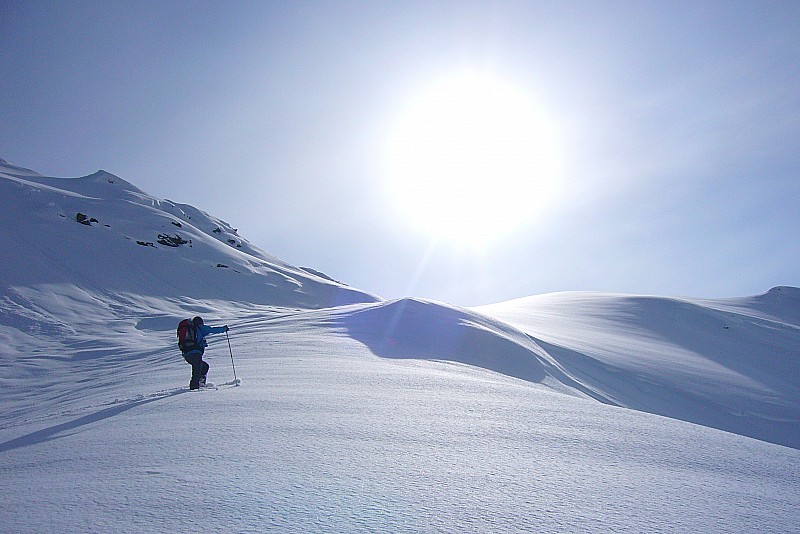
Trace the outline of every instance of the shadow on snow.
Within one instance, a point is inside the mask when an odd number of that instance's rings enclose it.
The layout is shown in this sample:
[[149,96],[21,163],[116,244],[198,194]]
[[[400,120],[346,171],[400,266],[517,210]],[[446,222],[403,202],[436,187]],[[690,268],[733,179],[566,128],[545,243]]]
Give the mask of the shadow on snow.
[[72,432],[84,426],[110,418],[137,407],[184,393],[188,393],[189,389],[174,389],[143,399],[130,401],[101,410],[78,418],[71,421],[56,425],[36,431],[5,442],[0,443],[0,453],[19,448],[30,446],[68,436]]
[[548,375],[536,352],[536,345],[523,334],[488,318],[466,310],[432,302],[415,299],[402,299],[371,306],[339,317],[334,321],[354,339],[364,344],[376,355],[386,358],[438,360],[462,363],[482,368],[532,382],[540,382]]

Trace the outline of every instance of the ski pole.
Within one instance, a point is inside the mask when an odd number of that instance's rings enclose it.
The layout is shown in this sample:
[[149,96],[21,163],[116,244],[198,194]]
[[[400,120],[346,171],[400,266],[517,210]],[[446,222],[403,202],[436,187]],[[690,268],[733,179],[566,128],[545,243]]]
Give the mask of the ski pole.
[[232,365],[234,376],[234,382],[238,382],[238,380],[236,376],[235,366],[231,347],[228,331],[226,329],[226,337],[228,342]]

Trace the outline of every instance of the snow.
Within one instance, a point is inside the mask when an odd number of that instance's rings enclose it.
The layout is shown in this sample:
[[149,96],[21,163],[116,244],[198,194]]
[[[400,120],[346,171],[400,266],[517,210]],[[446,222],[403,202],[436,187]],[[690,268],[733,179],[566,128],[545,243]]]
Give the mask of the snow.
[[606,402],[696,423],[800,449],[800,401],[796,394],[800,378],[800,322],[796,313],[800,308],[800,289],[783,287],[753,298],[718,301],[578,293],[542,295],[480,308],[482,312],[511,324],[534,338],[574,379],[593,391],[602,393]]
[[[193,207],[153,197],[107,172],[76,179],[44,177],[0,161],[0,215],[4,251],[0,277],[0,488],[4,496],[0,524],[6,532],[371,531],[625,531],[788,532],[800,525],[800,289],[780,286],[758,296],[714,301],[590,293],[540,295],[471,310],[415,298],[387,301],[345,285],[314,269],[294,267],[256,248],[223,221]],[[225,335],[211,335],[206,357],[216,389],[188,391],[189,368],[176,349],[175,329],[180,319],[200,314],[211,325],[230,325],[230,350]],[[175,248],[157,242],[158,234],[178,235],[188,242]],[[98,220],[89,226],[76,222],[77,212]],[[241,383],[234,383],[231,356]]]

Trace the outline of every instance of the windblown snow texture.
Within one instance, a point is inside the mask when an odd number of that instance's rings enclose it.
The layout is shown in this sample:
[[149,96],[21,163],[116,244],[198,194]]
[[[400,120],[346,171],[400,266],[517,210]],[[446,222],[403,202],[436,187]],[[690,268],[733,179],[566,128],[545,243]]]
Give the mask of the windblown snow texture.
[[[297,268],[250,245],[230,224],[193,207],[153,197],[105,171],[77,179],[50,178],[0,161],[0,215],[4,257],[0,270],[0,489],[4,496],[0,522],[8,532],[93,531],[317,531],[619,531],[788,532],[800,522],[800,289],[780,286],[758,296],[723,301],[583,293],[540,295],[471,310],[415,298],[385,301],[309,268]],[[187,391],[190,369],[178,352],[174,331],[180,319],[197,315],[230,327],[230,350],[225,336],[209,336],[209,378],[219,389],[197,394]],[[231,356],[243,381],[234,381]]]

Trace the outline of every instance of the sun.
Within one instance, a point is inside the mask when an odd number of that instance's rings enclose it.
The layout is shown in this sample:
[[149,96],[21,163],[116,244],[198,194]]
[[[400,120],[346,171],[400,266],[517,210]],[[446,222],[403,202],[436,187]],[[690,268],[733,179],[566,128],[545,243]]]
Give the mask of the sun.
[[553,196],[558,164],[555,137],[548,119],[529,94],[513,84],[490,75],[466,72],[444,78],[429,85],[418,94],[401,113],[390,139],[387,156],[389,192],[405,218],[419,230],[436,238],[467,243],[482,243],[520,226],[544,208]]

